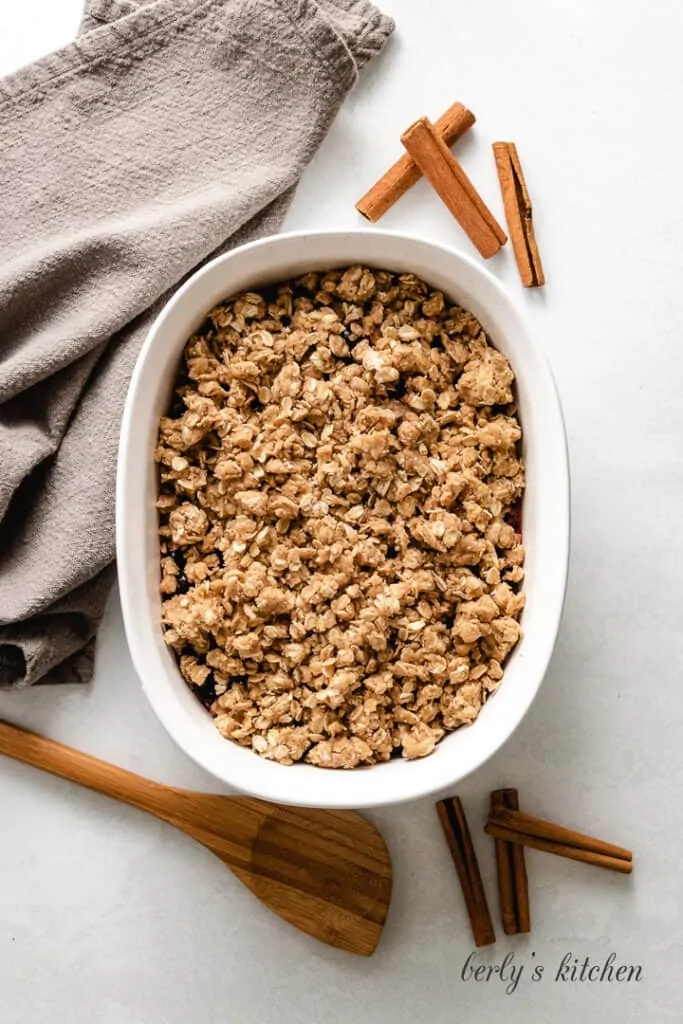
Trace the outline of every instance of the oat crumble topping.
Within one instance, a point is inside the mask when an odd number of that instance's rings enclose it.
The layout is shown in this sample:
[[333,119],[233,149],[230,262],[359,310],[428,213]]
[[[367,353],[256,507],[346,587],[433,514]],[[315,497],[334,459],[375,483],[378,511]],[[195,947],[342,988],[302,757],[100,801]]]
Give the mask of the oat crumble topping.
[[284,765],[303,760],[320,767],[343,768],[428,755],[447,732],[474,721],[487,698],[501,683],[504,662],[519,640],[524,556],[517,516],[525,482],[511,366],[492,345],[477,319],[414,276],[356,267],[317,273],[233,298],[216,307],[186,346],[172,407],[160,424],[158,444],[162,614],[165,641],[177,654],[180,671],[226,737]]

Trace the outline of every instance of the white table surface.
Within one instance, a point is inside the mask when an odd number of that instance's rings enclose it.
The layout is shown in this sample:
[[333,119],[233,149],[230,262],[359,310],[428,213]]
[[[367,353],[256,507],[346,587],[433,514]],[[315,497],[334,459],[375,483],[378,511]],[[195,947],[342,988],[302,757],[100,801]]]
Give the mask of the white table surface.
[[[458,152],[495,211],[501,208],[489,143],[498,138],[516,139],[526,170],[549,285],[540,293],[523,292],[509,250],[495,260],[495,271],[523,305],[552,362],[566,413],[573,478],[573,543],[570,586],[558,647],[541,694],[522,726],[500,754],[460,788],[478,834],[491,787],[519,785],[528,809],[635,848],[637,863],[631,879],[538,854],[529,854],[534,935],[500,941],[481,957],[495,964],[510,952],[525,969],[513,993],[499,981],[465,982],[460,973],[472,947],[455,878],[430,800],[372,814],[393,851],[396,893],[381,947],[367,962],[319,945],[268,914],[213,856],[165,824],[5,759],[0,769],[0,1024],[174,1024],[254,1021],[277,1024],[433,1021],[438,1024],[498,1021],[564,1024],[652,1024],[682,1020],[683,826],[678,794],[683,768],[683,610],[681,596],[683,473],[683,150],[681,132],[683,7],[675,0],[661,0],[653,6],[615,0],[383,0],[399,27],[384,57],[367,69],[301,184],[287,227],[359,226],[352,203],[399,151],[398,134],[417,115],[436,117],[457,98],[477,112],[478,125]],[[130,664],[115,594],[103,625],[94,685],[0,694],[0,714],[155,779],[188,787],[219,788],[174,747],[146,704]],[[5,0],[0,6],[0,72],[9,71],[70,40],[79,20],[80,0]],[[383,222],[465,247],[469,244],[426,186],[420,184]],[[642,981],[627,983],[554,981],[565,953],[600,963],[612,951],[619,963],[642,965]],[[495,896],[491,843],[478,843],[489,893]],[[530,981],[532,962],[546,965],[542,983]]]

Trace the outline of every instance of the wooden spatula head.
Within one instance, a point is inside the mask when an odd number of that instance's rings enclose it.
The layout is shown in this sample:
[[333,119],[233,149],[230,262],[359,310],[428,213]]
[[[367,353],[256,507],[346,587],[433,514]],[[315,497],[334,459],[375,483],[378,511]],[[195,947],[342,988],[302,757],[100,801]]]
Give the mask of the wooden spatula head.
[[192,814],[179,816],[173,821],[215,853],[266,906],[290,923],[326,944],[367,957],[373,953],[381,936],[391,899],[392,873],[389,853],[381,835],[370,823],[354,812],[285,807],[246,797],[201,796],[202,821],[197,819],[199,794],[192,794]]

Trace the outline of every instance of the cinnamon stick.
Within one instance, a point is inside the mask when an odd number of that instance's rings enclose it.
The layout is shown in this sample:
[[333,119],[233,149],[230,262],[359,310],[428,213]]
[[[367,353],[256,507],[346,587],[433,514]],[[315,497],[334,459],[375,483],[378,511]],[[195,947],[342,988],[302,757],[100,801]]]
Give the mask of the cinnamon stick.
[[[517,925],[515,905],[512,860],[512,853],[513,845],[501,839],[494,839],[500,912],[504,933],[508,935],[517,935]],[[505,791],[501,790],[491,794],[491,811],[504,807],[503,796]]]
[[532,206],[515,144],[510,142],[498,142],[493,144],[493,149],[504,205],[506,219],[514,253],[522,282],[525,287],[540,287],[546,282],[533,227]]
[[491,258],[508,239],[505,234],[460,165],[427,118],[422,118],[416,122],[402,135],[401,140],[409,154],[484,258]]
[[485,827],[485,832],[496,839],[502,839],[508,842],[518,844],[595,866],[613,870],[621,873],[630,874],[632,870],[632,862],[628,860],[599,854],[592,851],[528,835],[500,825],[495,820],[489,820]]
[[[511,844],[511,852],[514,886],[516,917],[518,934],[528,934],[531,930],[529,894],[525,854],[523,846],[516,844]],[[516,809],[518,805],[516,790],[514,794],[514,799],[507,805]]]
[[437,802],[437,811],[459,880],[463,894],[476,947],[488,945],[495,942],[495,935],[476,856],[465,814],[460,800],[456,796]]
[[[378,180],[356,204],[356,209],[370,222],[377,222],[423,175],[410,156],[406,153]],[[457,101],[436,121],[434,127],[446,145],[450,146],[469,130],[475,122],[475,115],[462,104]]]
[[523,834],[563,844],[610,857],[632,861],[632,852],[627,849],[532,816],[506,805],[491,811],[490,820],[502,826]]
[[[523,846],[495,838],[495,846],[501,918],[505,934],[510,935],[526,933],[530,932],[530,914],[528,884]],[[517,789],[502,789],[491,793],[491,812],[493,816],[507,808],[516,810],[519,805]]]

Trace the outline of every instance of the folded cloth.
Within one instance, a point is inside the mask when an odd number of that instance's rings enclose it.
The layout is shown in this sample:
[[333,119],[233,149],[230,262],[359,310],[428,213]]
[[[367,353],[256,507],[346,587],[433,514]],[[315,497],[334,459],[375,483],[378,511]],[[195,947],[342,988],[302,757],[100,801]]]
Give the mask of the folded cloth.
[[92,675],[94,639],[114,576],[114,486],[119,424],[129,377],[145,333],[169,294],[199,264],[236,244],[278,230],[297,182],[364,63],[381,49],[394,25],[367,0],[88,0],[78,40],[0,82],[0,615],[0,686],[25,686],[37,682],[88,681]]

